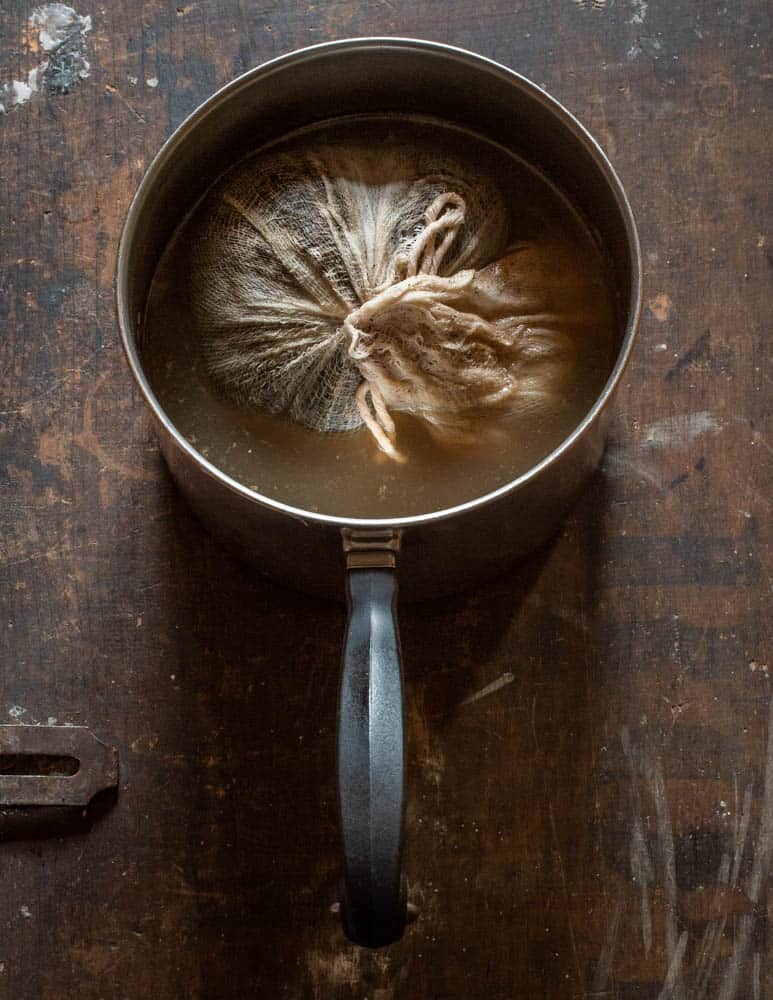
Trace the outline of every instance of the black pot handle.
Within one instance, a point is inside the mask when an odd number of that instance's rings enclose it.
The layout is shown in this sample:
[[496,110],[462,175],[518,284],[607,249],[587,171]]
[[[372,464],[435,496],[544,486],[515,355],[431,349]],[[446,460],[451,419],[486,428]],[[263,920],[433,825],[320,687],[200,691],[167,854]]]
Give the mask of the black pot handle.
[[343,868],[339,910],[345,934],[354,943],[374,948],[389,944],[402,936],[407,919],[406,894],[401,872],[404,801],[404,748],[402,671],[396,615],[397,585],[394,560],[398,542],[396,533],[377,534],[346,531],[344,536],[347,564],[348,621],[344,647],[339,699],[337,760],[340,821],[343,850]]

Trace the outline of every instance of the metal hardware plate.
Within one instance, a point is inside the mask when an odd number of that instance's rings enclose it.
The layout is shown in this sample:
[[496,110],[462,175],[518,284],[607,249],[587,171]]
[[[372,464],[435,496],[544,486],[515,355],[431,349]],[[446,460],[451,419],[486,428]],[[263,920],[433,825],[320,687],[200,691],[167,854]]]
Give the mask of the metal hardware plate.
[[[118,751],[104,744],[86,727],[9,725],[0,727],[0,806],[86,806],[97,793],[118,784]],[[51,773],[48,765],[60,767],[59,773]]]

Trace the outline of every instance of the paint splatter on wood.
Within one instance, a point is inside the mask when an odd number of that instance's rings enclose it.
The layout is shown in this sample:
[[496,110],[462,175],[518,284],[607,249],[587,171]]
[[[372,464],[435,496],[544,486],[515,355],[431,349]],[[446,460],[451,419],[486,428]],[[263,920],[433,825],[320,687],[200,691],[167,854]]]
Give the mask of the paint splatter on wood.
[[82,16],[69,6],[57,2],[34,8],[28,20],[27,45],[29,53],[41,57],[37,65],[30,69],[25,80],[14,80],[0,86],[0,113],[27,103],[36,92],[42,91],[52,94],[64,94],[70,92],[79,81],[88,77],[90,73],[90,64],[86,54],[87,46],[86,37],[92,28],[91,15]]
[[660,292],[648,301],[647,306],[649,310],[659,322],[665,322],[669,317],[672,306],[671,298],[664,292]]
[[723,428],[723,423],[708,411],[698,411],[691,413],[674,415],[648,425],[642,431],[642,446],[649,448],[683,448],[690,445],[700,437],[719,434]]

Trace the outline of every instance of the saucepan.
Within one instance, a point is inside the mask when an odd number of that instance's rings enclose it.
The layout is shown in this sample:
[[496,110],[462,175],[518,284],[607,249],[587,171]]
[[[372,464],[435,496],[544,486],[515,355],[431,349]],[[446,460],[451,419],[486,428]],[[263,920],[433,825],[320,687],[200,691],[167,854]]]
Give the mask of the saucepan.
[[[204,524],[228,546],[278,580],[313,594],[347,600],[349,611],[339,693],[337,763],[343,864],[338,908],[346,935],[356,943],[376,948],[400,938],[412,914],[401,869],[404,819],[404,749],[402,673],[396,616],[397,576],[404,599],[428,598],[472,586],[500,572],[554,533],[601,458],[608,407],[632,348],[640,312],[641,256],[634,219],[623,187],[600,147],[571,114],[534,84],[505,67],[473,53],[433,42],[396,38],[358,38],[313,46],[279,57],[242,75],[207,100],[177,129],[152,162],[132,202],[121,238],[117,269],[117,306],[121,337],[131,371],[155,421],[161,451],[178,486]],[[606,384],[594,404],[560,445],[526,472],[500,488],[452,508],[395,518],[350,518],[296,508],[235,481],[204,456],[174,426],[154,394],[142,365],[143,315],[154,270],[175,228],[214,180],[238,160],[265,143],[308,125],[340,116],[381,112],[423,114],[468,128],[510,149],[541,170],[571,201],[591,227],[611,263],[617,299],[616,355]]]

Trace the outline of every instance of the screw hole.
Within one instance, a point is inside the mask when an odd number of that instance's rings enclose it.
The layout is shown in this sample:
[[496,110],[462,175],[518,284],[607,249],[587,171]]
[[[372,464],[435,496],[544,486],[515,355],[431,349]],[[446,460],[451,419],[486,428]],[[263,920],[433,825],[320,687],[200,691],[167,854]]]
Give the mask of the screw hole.
[[64,755],[20,754],[0,754],[0,775],[29,776],[74,776],[80,768],[80,761],[76,758]]

